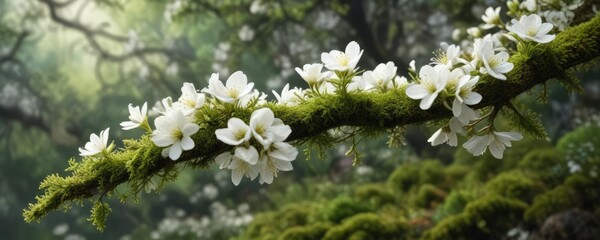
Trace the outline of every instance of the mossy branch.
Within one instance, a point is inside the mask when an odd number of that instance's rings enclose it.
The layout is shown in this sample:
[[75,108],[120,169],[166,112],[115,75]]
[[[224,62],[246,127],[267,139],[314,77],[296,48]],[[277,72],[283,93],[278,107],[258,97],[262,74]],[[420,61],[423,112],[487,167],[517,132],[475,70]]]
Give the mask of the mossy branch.
[[[71,201],[79,202],[85,199],[112,193],[119,184],[128,183],[131,189],[129,193],[135,196],[153,176],[159,175],[164,181],[176,178],[176,166],[184,164],[191,166],[206,166],[213,162],[214,157],[231,148],[217,140],[214,133],[216,129],[224,127],[228,119],[233,116],[248,120],[253,109],[239,109],[227,111],[211,110],[198,111],[197,115],[202,129],[192,137],[197,145],[193,150],[185,152],[177,162],[161,157],[161,149],[154,145],[147,134],[136,140],[124,140],[125,148],[114,152],[106,159],[85,159],[79,162],[71,160],[68,170],[72,175],[65,177],[50,175],[39,186],[46,191],[43,195],[36,197],[37,202],[24,211],[24,217],[26,222],[37,221],[51,211],[62,206],[68,208]],[[319,136],[329,129],[341,126],[359,126],[382,130],[409,124],[415,124],[452,117],[452,113],[445,108],[441,102],[437,102],[427,111],[420,110],[418,101],[407,98],[403,88],[382,93],[361,92],[342,95],[325,95],[313,98],[297,106],[291,107],[269,104],[275,115],[292,128],[292,133],[287,141],[300,141]],[[596,16],[588,21],[558,34],[555,40],[549,44],[541,45],[530,55],[516,52],[509,60],[516,66],[507,76],[507,81],[496,80],[489,76],[483,77],[475,91],[483,95],[483,101],[474,107],[478,109],[490,106],[502,106],[517,96],[550,79],[562,76],[571,68],[590,61],[600,56],[600,16]]]

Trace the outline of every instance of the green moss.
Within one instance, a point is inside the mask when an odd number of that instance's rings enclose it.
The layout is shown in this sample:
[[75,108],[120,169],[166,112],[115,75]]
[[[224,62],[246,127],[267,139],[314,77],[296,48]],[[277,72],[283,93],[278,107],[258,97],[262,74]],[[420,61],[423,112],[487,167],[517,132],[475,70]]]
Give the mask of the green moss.
[[325,219],[331,222],[338,223],[347,218],[360,213],[373,211],[367,203],[358,201],[347,197],[339,197],[328,203],[323,211],[323,215]]
[[320,209],[320,204],[309,202],[304,202],[302,203],[296,203],[285,206],[276,212],[267,212],[256,215],[253,221],[247,227],[241,239],[276,239],[287,229],[295,227],[302,227],[306,225],[310,222],[313,222],[317,213]]
[[362,213],[347,219],[340,225],[332,227],[326,234],[323,239],[327,240],[348,239],[352,237],[368,236],[370,237],[365,239],[406,239],[405,235],[408,229],[407,224],[401,221],[384,217],[373,213]]
[[359,201],[363,202],[368,203],[372,206],[380,206],[385,204],[394,203],[394,197],[392,193],[388,190],[384,184],[369,184],[365,185],[358,186],[355,192],[355,196]]
[[425,184],[433,184],[435,185],[443,182],[445,177],[443,164],[436,160],[425,160],[421,162],[405,164],[395,169],[388,179],[387,183],[390,188],[398,192],[407,192],[410,188]]
[[390,188],[399,193],[406,192],[412,187],[417,185],[419,182],[419,165],[415,164],[404,164],[394,170],[390,176],[388,177],[387,184]]
[[453,190],[446,198],[442,205],[439,207],[434,216],[434,220],[439,221],[449,216],[455,215],[461,213],[464,209],[468,203],[476,199],[477,195],[475,192],[466,190]]
[[458,164],[454,164],[447,166],[444,170],[445,180],[445,184],[443,184],[448,186],[448,189],[454,186],[465,178],[466,175],[471,171],[471,167],[466,165]]
[[463,212],[446,218],[429,230],[423,235],[422,239],[499,239],[503,238],[508,230],[518,225],[523,213],[527,207],[526,203],[515,199],[507,198],[496,195],[488,195],[484,197],[469,203]]
[[323,222],[316,222],[318,223],[313,223],[306,226],[300,226],[292,227],[284,231],[282,235],[278,238],[281,240],[303,240],[322,239],[327,231],[332,227],[331,223]]
[[425,184],[420,186],[415,200],[416,205],[420,207],[427,208],[434,206],[443,201],[447,194],[445,191],[431,184]]
[[517,168],[519,169],[529,176],[534,176],[539,179],[548,184],[554,185],[562,182],[568,173],[566,167],[565,169],[566,164],[565,160],[559,152],[552,148],[546,149],[535,149],[525,155],[522,160],[518,164]]
[[535,182],[527,176],[521,172],[517,171],[511,171],[502,173],[491,180],[486,184],[485,188],[489,193],[496,194],[506,197],[519,199],[525,202],[531,202],[534,196],[541,192],[541,187],[539,184],[535,184]]
[[573,208],[577,208],[592,212],[597,211],[600,207],[600,179],[582,175],[581,173],[568,177],[565,183],[551,190],[540,195],[535,198],[532,205],[525,214],[525,218],[528,222],[533,223],[542,224],[544,220],[552,214]]

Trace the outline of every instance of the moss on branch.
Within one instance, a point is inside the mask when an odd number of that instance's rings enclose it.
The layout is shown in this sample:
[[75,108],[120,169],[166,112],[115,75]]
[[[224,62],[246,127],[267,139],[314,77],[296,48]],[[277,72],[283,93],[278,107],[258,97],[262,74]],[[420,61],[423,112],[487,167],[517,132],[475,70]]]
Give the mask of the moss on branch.
[[[205,166],[211,164],[215,156],[230,148],[217,140],[214,134],[215,130],[226,126],[227,119],[233,116],[247,120],[254,109],[218,111],[214,109],[204,109],[197,114],[201,130],[193,136],[196,146],[193,150],[184,152],[179,161],[172,161],[161,156],[161,149],[154,145],[147,134],[136,140],[125,140],[125,147],[111,154],[109,158],[78,161],[72,160],[68,169],[71,175],[64,177],[55,174],[47,177],[40,186],[46,192],[36,198],[36,203],[32,204],[24,212],[25,222],[37,221],[51,211],[62,206],[68,208],[70,203],[98,197],[97,201],[107,194],[111,194],[119,184],[128,183],[131,192],[120,197],[135,196],[153,176],[161,176],[161,182],[176,179],[178,165]],[[292,133],[287,140],[300,141],[320,135],[329,129],[341,126],[359,126],[382,130],[396,126],[421,123],[451,117],[452,113],[444,108],[440,102],[436,102],[429,110],[424,111],[419,108],[417,101],[408,98],[404,93],[404,88],[383,93],[353,93],[346,95],[325,95],[311,99],[295,107],[289,107],[272,104],[268,105],[281,120],[292,127]],[[490,106],[501,106],[517,96],[550,79],[562,76],[571,68],[584,63],[589,62],[600,56],[600,16],[596,16],[588,21],[558,34],[555,40],[549,44],[541,45],[530,55],[516,53],[508,60],[516,66],[507,76],[508,81],[500,81],[487,76],[482,78],[475,91],[483,96],[482,102],[475,107],[479,109]]]

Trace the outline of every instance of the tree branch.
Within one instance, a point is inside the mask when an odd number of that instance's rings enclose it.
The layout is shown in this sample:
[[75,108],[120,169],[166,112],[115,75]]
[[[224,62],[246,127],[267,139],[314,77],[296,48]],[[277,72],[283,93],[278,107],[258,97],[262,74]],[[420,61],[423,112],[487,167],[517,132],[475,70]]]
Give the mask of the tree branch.
[[[24,211],[25,221],[38,220],[49,212],[72,201],[80,200],[113,191],[116,186],[127,182],[132,186],[134,193],[151,177],[157,174],[168,176],[177,164],[185,163],[191,166],[205,166],[211,163],[215,156],[231,148],[215,138],[215,130],[224,126],[233,113],[228,113],[211,115],[203,128],[193,136],[196,146],[193,150],[184,152],[179,161],[172,161],[161,156],[161,149],[153,144],[148,133],[139,140],[125,142],[126,148],[101,161],[88,160],[80,162],[72,162],[69,170],[72,176],[62,177],[55,175],[48,176],[41,186],[46,192],[36,198],[37,202]],[[380,93],[371,93],[363,92],[346,95],[325,95],[311,99],[295,107],[287,107],[273,104],[269,105],[277,117],[293,129],[288,141],[299,141],[317,136],[332,128],[347,125],[382,129],[402,125],[421,123],[451,117],[452,113],[443,107],[440,102],[436,102],[431,109],[424,111],[418,107],[418,101],[409,99],[403,89]],[[536,86],[562,74],[568,69],[593,60],[600,56],[600,15],[582,24],[559,33],[554,41],[548,44],[538,46],[531,56],[518,53],[513,54],[509,60],[516,66],[507,76],[509,80],[501,81],[488,76],[483,77],[475,90],[483,96],[483,101],[474,107],[478,109],[485,107],[501,105]],[[253,109],[236,110],[235,117],[248,119]]]
[[28,31],[24,31],[19,34],[15,43],[8,53],[5,55],[0,57],[0,65],[1,65],[6,62],[13,60],[15,58],[18,51],[29,34],[29,32]]
[[69,20],[61,16],[57,13],[57,9],[68,6],[70,4],[75,1],[70,1],[60,4],[51,0],[38,0],[47,5],[51,18],[54,22],[58,23],[67,28],[81,32],[85,36],[92,48],[98,52],[101,58],[110,61],[120,63],[136,57],[155,54],[162,54],[173,58],[176,57],[187,57],[184,53],[179,52],[172,49],[151,47],[135,49],[131,52],[120,54],[115,54],[105,50],[100,44],[97,38],[99,37],[117,42],[124,43],[129,42],[129,37],[108,32],[102,29],[93,29],[78,22]]

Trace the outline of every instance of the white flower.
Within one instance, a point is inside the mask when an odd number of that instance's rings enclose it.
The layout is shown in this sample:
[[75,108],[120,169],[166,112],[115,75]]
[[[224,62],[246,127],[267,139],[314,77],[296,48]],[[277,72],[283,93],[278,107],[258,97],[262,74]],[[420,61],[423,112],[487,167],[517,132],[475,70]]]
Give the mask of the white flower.
[[569,172],[572,173],[580,172],[581,170],[581,165],[580,165],[573,161],[570,161],[567,163],[569,168]]
[[324,83],[320,85],[318,91],[321,93],[332,94],[334,93],[336,88],[335,87],[332,83],[328,82],[324,82]]
[[409,64],[409,71],[411,71],[415,73],[416,73],[415,60],[411,60],[411,62]]
[[216,137],[221,141],[229,145],[237,146],[241,144],[250,140],[252,133],[250,127],[239,118],[230,118],[227,124],[227,128],[216,129],[215,133]]
[[194,85],[190,83],[185,82],[181,88],[182,94],[181,96],[175,104],[182,109],[183,113],[187,116],[193,113],[198,109],[199,109],[204,105],[205,101],[205,95],[201,93],[198,93]]
[[271,184],[273,180],[277,175],[278,171],[291,171],[293,168],[291,161],[294,161],[299,151],[293,146],[287,143],[283,142],[277,142],[272,144],[270,148],[266,153],[261,156],[259,163],[259,168],[260,176],[259,181],[261,184],[264,183]]
[[486,23],[481,27],[484,29],[490,29],[496,26],[501,24],[500,15],[501,7],[497,7],[496,9],[490,7],[485,10],[485,14],[482,16],[482,20]]
[[427,141],[431,143],[433,147],[434,146],[439,145],[446,142],[451,146],[457,146],[458,141],[456,132],[452,131],[449,127],[445,126],[436,131]]
[[253,90],[254,83],[248,83],[246,75],[240,71],[237,71],[230,76],[227,80],[225,85],[219,80],[219,76],[216,72],[212,74],[209,80],[209,86],[202,91],[212,95],[222,101],[228,103],[233,103],[243,97],[249,94]]
[[346,71],[349,72],[353,72],[355,68],[363,53],[363,50],[361,50],[359,45],[355,41],[351,41],[346,47],[344,52],[337,50],[333,50],[328,53],[321,53],[321,60],[325,65],[325,67],[333,71],[338,71],[342,72]]
[[516,132],[496,132],[492,131],[492,132],[482,136],[477,135],[472,137],[466,142],[463,145],[464,148],[475,156],[482,155],[486,150],[489,146],[490,151],[495,158],[499,159],[503,159],[503,153],[506,147],[511,147],[511,141],[517,141],[523,138],[521,134]]
[[467,28],[467,31],[466,29],[468,35],[474,38],[480,38],[482,33],[481,34],[481,29],[480,29],[477,27],[469,27],[471,28]]
[[545,11],[544,13],[544,17],[547,22],[557,27],[559,31],[563,31],[564,30],[569,26],[571,21],[574,16],[573,12],[569,11]]
[[291,129],[288,125],[284,125],[280,119],[274,118],[274,114],[271,109],[267,108],[262,108],[253,112],[251,116],[249,125],[251,129],[253,137],[265,148],[269,148],[272,143],[284,141],[289,135],[291,133]]
[[389,61],[389,62],[385,64],[381,63],[372,71],[368,71],[364,72],[362,76],[363,80],[365,80],[368,85],[367,89],[380,89],[384,91],[391,87],[393,84],[392,80],[393,80],[397,73],[397,68],[393,62]]
[[130,121],[125,121],[120,123],[121,127],[122,125],[123,130],[130,130],[139,127],[143,124],[147,122],[147,103],[145,102],[142,107],[140,111],[140,106],[133,107],[131,103],[128,106],[129,113],[130,115],[129,117]]
[[426,110],[430,108],[435,99],[438,95],[445,87],[448,80],[449,72],[447,68],[441,67],[433,67],[426,65],[421,68],[419,72],[419,78],[420,76],[419,84],[414,84],[409,86],[406,90],[407,96],[411,98],[416,100],[421,99],[420,106],[421,109]]
[[513,19],[510,25],[507,26],[507,30],[517,35],[523,40],[527,42],[532,41],[539,43],[547,43],[555,39],[555,35],[547,34],[552,30],[553,26],[551,23],[542,23],[541,17],[535,14],[527,16],[522,16],[519,21]]
[[246,108],[252,103],[256,103],[253,105],[263,105],[267,103],[266,99],[267,95],[266,94],[255,89],[251,93],[246,95],[240,99],[239,100],[237,106],[241,108]]
[[393,84],[396,88],[400,88],[409,84],[407,78],[403,76],[396,76],[394,79]]
[[250,13],[255,14],[262,14],[267,12],[267,6],[262,3],[261,0],[254,0],[250,6]]
[[451,45],[447,47],[445,52],[441,50],[437,52],[435,57],[431,59],[433,65],[440,65],[444,66],[449,69],[451,69],[454,65],[458,63],[459,58],[460,54],[460,47],[455,45]]
[[244,42],[251,41],[254,37],[255,33],[253,29],[249,26],[247,25],[245,25],[239,30],[238,35],[241,41],[246,41]]
[[272,91],[276,98],[279,104],[290,106],[297,105],[303,97],[303,90],[296,87],[290,90],[289,87],[289,83],[284,86],[280,96],[275,90]]
[[112,143],[110,147],[108,145],[109,128],[106,129],[100,132],[100,136],[93,133],[90,136],[90,141],[86,143],[84,149],[80,148],[79,147],[80,155],[83,156],[91,156],[99,154],[106,150],[108,152],[110,152],[112,148]]
[[367,86],[366,82],[363,78],[362,76],[355,76],[351,79],[350,83],[348,83],[346,87],[347,91],[355,91],[365,90]]
[[331,72],[321,72],[324,65],[320,64],[305,64],[302,69],[301,69],[297,67],[295,69],[298,74],[311,86],[317,85],[319,84],[331,74]]
[[258,176],[259,172],[259,167],[257,163],[259,159],[258,151],[254,147],[250,146],[249,148],[241,147],[237,147],[234,154],[228,152],[218,155],[215,161],[220,165],[220,169],[227,168],[232,170],[231,178],[233,184],[237,186],[241,181],[242,177],[245,176],[253,180]]
[[525,0],[527,1],[522,2],[520,6],[520,8],[525,9],[530,12],[535,12],[537,9],[537,0]]
[[473,105],[477,104],[481,101],[482,97],[480,94],[472,91],[473,88],[477,83],[479,79],[479,76],[471,77],[470,75],[466,75],[461,77],[455,92],[455,99],[452,106],[453,115],[459,119],[463,124],[468,124],[469,121],[479,117],[478,113],[467,106],[468,105]]
[[480,72],[484,74],[489,74],[493,77],[500,80],[506,80],[506,76],[503,74],[509,72],[513,69],[514,65],[511,63],[507,62],[509,55],[508,53],[503,51],[496,54],[494,53],[493,44],[491,38],[486,38],[480,41],[479,48],[477,52],[480,54],[478,58],[482,60],[484,64],[484,67],[480,68]]
[[175,109],[166,114],[155,119],[156,130],[152,133],[152,140],[158,147],[168,147],[163,150],[163,156],[168,156],[173,160],[178,160],[184,150],[189,150],[193,149],[195,145],[190,136],[199,131],[200,127],[189,119],[185,117],[181,110]]
[[167,113],[168,112],[172,110],[173,106],[173,102],[171,97],[167,97],[159,101],[157,101],[154,105],[152,109],[150,110],[149,115],[150,116],[166,115]]

